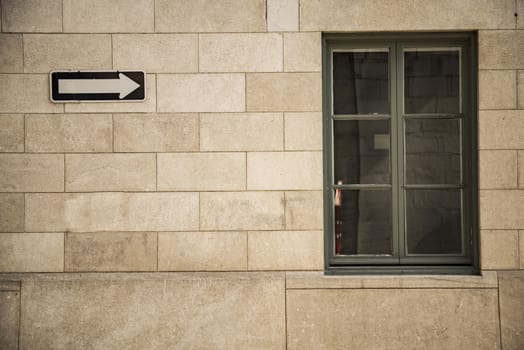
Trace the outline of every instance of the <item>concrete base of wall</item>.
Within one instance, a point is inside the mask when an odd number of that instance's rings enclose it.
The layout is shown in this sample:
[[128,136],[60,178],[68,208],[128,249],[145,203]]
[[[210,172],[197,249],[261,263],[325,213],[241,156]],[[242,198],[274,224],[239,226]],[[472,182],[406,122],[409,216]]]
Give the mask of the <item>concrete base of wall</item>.
[[356,276],[326,277],[317,272],[283,273],[107,273],[65,274],[0,274],[0,349],[145,349],[341,349],[346,348],[369,349],[522,349],[524,345],[524,271],[497,272],[488,272],[482,277],[422,277],[360,277]]

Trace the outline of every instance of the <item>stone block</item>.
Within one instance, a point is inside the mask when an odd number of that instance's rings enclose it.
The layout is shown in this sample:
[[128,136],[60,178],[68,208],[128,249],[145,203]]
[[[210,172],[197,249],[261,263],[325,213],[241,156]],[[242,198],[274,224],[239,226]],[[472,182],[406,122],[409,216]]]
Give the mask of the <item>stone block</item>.
[[248,234],[248,266],[249,270],[319,270],[323,269],[323,237],[321,231],[250,231]]
[[23,73],[23,54],[22,35],[18,34],[0,34],[0,73]]
[[479,153],[479,187],[482,189],[508,189],[517,188],[517,151],[509,150],[481,150]]
[[223,350],[236,349],[285,349],[285,287],[283,273],[172,273],[156,274],[142,273],[138,274],[106,274],[58,275],[53,279],[35,279],[24,281],[21,306],[23,318],[21,326],[20,347],[24,349],[46,349],[83,348],[106,349],[211,349]]
[[322,156],[320,152],[254,152],[247,155],[247,188],[250,190],[291,190],[322,189]]
[[84,112],[91,113],[103,113],[112,112],[117,113],[136,112],[143,113],[156,111],[156,76],[153,74],[146,74],[146,98],[144,102],[128,102],[124,103],[120,102],[108,102],[86,103],[69,103],[65,104],[65,112],[70,113],[80,113]]
[[502,349],[507,350],[519,350],[524,348],[524,329],[522,326],[524,323],[524,271],[499,272],[499,284],[500,316],[502,340]]
[[0,152],[24,152],[24,116],[19,114],[0,114]]
[[204,151],[272,151],[283,150],[283,119],[281,113],[225,113],[215,114],[216,113],[200,114],[200,149]]
[[69,69],[88,70],[95,70],[112,69],[111,54],[111,36],[107,34],[93,34],[87,35],[83,34],[24,34],[24,71],[27,73],[48,73],[53,70],[65,70]]
[[199,72],[271,72],[282,71],[283,64],[282,49],[282,35],[275,33],[254,33],[238,34],[203,34],[199,36]]
[[115,152],[172,152],[195,151],[199,150],[199,135],[198,114],[114,114],[114,148]]
[[25,127],[26,129],[26,143],[28,152],[112,152],[112,118],[110,114],[65,114],[59,115],[55,114],[26,115]]
[[0,233],[0,255],[3,259],[0,259],[0,272],[62,272],[64,267],[64,233]]
[[323,228],[323,200],[322,191],[290,191],[285,193],[285,205],[286,229],[290,229],[294,230],[298,229],[307,230],[319,230]]
[[154,1],[152,0],[88,0],[63,0],[63,26],[65,32],[80,32],[95,33],[116,32],[120,33],[125,32],[139,32],[141,33],[154,31]]
[[204,192],[200,194],[200,230],[276,230],[283,229],[285,224],[284,211],[284,194],[281,192],[266,192],[259,191],[255,192]]
[[480,190],[480,227],[483,229],[515,229],[524,228],[524,217],[522,214],[524,211],[524,191],[520,190]]
[[267,0],[267,27],[268,31],[299,31],[299,0]]
[[156,188],[156,158],[155,154],[149,153],[136,153],[132,154],[76,154],[66,155],[66,175],[65,186],[67,192],[121,191],[154,191]]
[[184,74],[183,75],[167,74],[158,75],[158,112],[238,112],[245,111],[245,79],[244,74],[236,74]]
[[479,73],[479,109],[489,110],[492,109],[516,109],[516,71],[512,70],[481,70]]
[[0,74],[0,113],[60,113],[64,111],[64,106],[60,104],[54,104],[50,102],[49,83],[49,76],[46,74]]
[[496,271],[482,271],[482,276],[474,275],[366,275],[348,275],[344,276],[326,275],[322,272],[303,272],[286,272],[286,289],[293,289],[394,289],[415,288],[419,289],[423,288],[432,289],[496,289],[498,286]]
[[505,111],[479,111],[479,149],[524,149],[524,138],[521,136],[524,135],[524,111],[512,110]]
[[199,198],[198,193],[116,193],[55,194],[26,194],[26,215],[25,220],[26,230],[31,232],[42,231],[60,231],[83,232],[112,231],[185,231],[198,229],[199,223],[198,214]]
[[155,271],[157,266],[157,232],[99,232],[97,233],[66,233],[65,240],[65,271]]
[[285,131],[285,150],[295,151],[310,150],[322,150],[322,114],[319,112],[287,112],[284,117]]
[[321,36],[320,32],[313,32],[311,33],[284,33],[284,71],[289,72],[317,72],[321,71],[322,65],[322,56],[321,51],[322,47],[321,40]]
[[158,154],[158,190],[172,190],[185,191],[189,190],[202,191],[229,190],[243,190],[246,186],[246,157],[245,153],[218,153],[215,152],[211,153],[186,153]]
[[113,36],[113,64],[115,69],[138,69],[153,73],[198,72],[198,39],[196,34],[117,34]]
[[0,193],[0,232],[20,232],[24,231],[24,194],[4,193]]
[[524,32],[517,30],[481,30],[479,33],[479,69],[524,69],[524,57],[523,53],[524,41]]
[[517,95],[518,103],[518,108],[520,109],[524,109],[524,71],[519,71],[518,74],[518,97]]
[[194,0],[189,2],[185,0],[157,0],[155,4],[156,26],[155,28],[157,32],[262,32],[266,30],[266,22],[265,18],[266,10],[264,0],[239,0],[235,1],[225,0]]
[[406,349],[500,349],[499,339],[497,289],[435,289],[374,289],[366,290],[350,289],[348,290],[287,290],[287,319],[288,349]]
[[302,0],[300,4],[300,31],[353,31],[440,30],[503,29],[511,29],[515,28],[514,5],[513,0],[465,0],[458,2],[451,0],[434,1],[430,0],[396,0],[385,2],[381,0],[358,0],[354,1],[338,0]]
[[19,330],[20,308],[20,293],[17,291],[0,291],[0,348],[4,350],[13,350],[18,349],[18,336]]
[[247,232],[160,232],[158,239],[159,244],[158,251],[158,267],[159,271],[238,271],[247,269]]
[[518,231],[500,230],[481,230],[481,268],[486,270],[490,269],[494,270],[511,269],[519,269],[519,263],[518,236]]
[[247,75],[247,111],[321,111],[322,104],[321,77],[319,73],[252,73]]
[[44,154],[40,155],[30,154],[0,154],[0,192],[60,192],[64,190],[64,155],[56,154]]
[[2,31],[7,32],[62,32],[62,0],[2,0],[1,4],[2,26]]

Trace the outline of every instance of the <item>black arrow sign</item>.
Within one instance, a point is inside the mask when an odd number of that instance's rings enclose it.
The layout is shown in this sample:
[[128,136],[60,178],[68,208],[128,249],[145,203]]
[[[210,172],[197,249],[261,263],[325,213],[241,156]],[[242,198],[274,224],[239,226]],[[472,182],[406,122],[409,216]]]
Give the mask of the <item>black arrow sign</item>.
[[50,73],[51,83],[51,101],[58,103],[74,101],[145,101],[145,73],[141,71],[126,71],[80,72],[56,71]]

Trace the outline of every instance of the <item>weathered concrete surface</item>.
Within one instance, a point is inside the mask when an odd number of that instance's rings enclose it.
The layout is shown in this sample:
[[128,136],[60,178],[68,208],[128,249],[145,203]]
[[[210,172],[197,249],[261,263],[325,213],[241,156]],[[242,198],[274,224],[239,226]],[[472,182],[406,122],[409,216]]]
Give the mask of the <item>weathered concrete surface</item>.
[[287,315],[288,349],[385,349],[389,350],[396,349],[461,349],[500,349],[497,298],[497,291],[493,289],[480,290],[476,289],[416,289],[360,290],[287,290]]
[[197,273],[159,274],[130,274],[39,275],[22,280],[22,308],[20,349],[231,349],[285,349],[284,273]]
[[519,350],[524,349],[524,271],[499,272],[499,288],[500,310],[502,341],[502,348],[505,350]]

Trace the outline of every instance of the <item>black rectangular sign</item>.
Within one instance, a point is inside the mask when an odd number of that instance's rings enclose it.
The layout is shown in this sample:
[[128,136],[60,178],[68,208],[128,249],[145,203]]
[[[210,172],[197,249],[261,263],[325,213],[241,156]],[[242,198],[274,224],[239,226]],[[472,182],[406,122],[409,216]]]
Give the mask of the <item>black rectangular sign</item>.
[[75,72],[71,71],[54,71],[50,73],[51,95],[51,101],[58,103],[77,101],[105,102],[110,101],[145,101],[145,73],[142,71],[103,71],[93,72],[79,71]]

